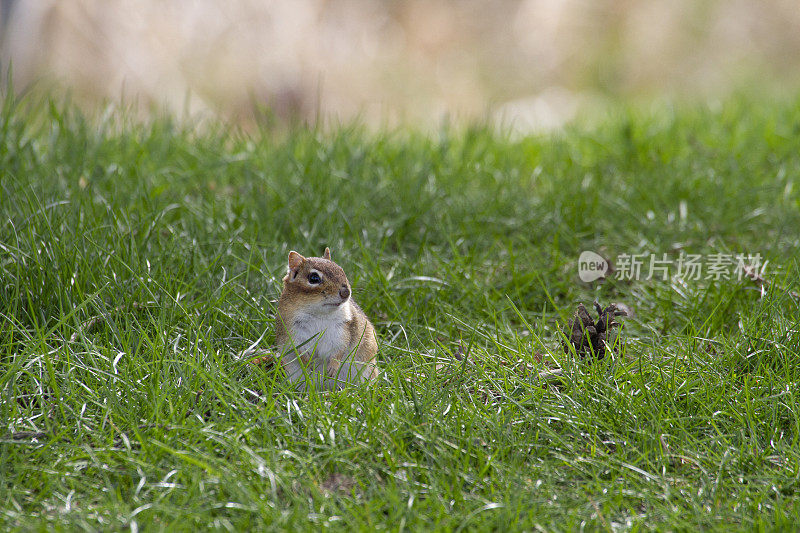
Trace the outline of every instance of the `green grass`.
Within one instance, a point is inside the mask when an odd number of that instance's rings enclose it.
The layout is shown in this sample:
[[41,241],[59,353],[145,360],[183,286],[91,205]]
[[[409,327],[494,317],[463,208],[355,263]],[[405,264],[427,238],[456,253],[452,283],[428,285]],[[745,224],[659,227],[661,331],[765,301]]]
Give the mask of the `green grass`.
[[[506,530],[645,529],[796,530],[800,525],[800,303],[790,293],[798,290],[800,235],[800,100],[773,103],[741,98],[717,107],[623,111],[597,124],[546,137],[512,140],[483,128],[444,130],[433,138],[406,132],[378,134],[345,127],[323,133],[298,127],[280,136],[267,130],[244,135],[210,122],[191,130],[164,119],[138,126],[116,111],[88,121],[68,104],[4,98],[0,123],[0,527],[26,529],[165,529]],[[279,369],[253,367],[236,356],[263,334],[262,347],[273,342],[273,314],[289,249],[316,256],[328,245],[379,332],[382,376],[376,386],[327,394],[289,392]],[[597,250],[609,257],[637,253],[758,253],[768,260],[765,298],[751,280],[608,280],[599,285],[579,282],[576,262],[581,250]],[[579,302],[625,302],[633,309],[610,356],[594,364],[562,352],[560,330]],[[563,369],[563,381],[547,384],[537,373],[553,366]]]

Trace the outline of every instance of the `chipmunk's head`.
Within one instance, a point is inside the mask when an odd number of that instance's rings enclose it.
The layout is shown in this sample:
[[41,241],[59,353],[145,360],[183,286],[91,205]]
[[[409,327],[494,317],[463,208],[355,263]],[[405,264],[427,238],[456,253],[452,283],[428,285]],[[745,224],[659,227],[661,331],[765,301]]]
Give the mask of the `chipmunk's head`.
[[342,268],[331,260],[330,249],[326,248],[323,257],[305,257],[294,251],[290,252],[288,258],[288,274],[283,278],[284,286],[284,293],[291,297],[298,305],[308,308],[308,311],[322,314],[338,310],[342,304],[349,301],[351,293],[350,284]]

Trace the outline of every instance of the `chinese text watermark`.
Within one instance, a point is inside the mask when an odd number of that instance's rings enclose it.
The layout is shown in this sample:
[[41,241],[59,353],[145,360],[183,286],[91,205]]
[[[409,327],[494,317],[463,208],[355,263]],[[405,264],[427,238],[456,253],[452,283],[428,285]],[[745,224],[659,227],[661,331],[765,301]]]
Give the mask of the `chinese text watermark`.
[[763,263],[761,254],[728,253],[690,254],[682,251],[678,254],[657,253],[619,254],[615,262],[611,263],[599,254],[591,251],[583,251],[578,259],[578,271],[580,279],[586,283],[605,277],[613,277],[619,280],[667,280],[674,276],[686,280],[739,280],[761,270]]

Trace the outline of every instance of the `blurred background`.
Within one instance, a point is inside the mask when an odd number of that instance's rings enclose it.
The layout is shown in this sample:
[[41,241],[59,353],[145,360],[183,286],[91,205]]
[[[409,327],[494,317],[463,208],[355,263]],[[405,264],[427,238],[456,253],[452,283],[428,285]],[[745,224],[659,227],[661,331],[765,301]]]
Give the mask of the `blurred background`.
[[337,0],[227,0],[2,0],[2,64],[5,77],[10,62],[18,90],[34,84],[67,91],[75,101],[90,107],[117,100],[136,103],[141,112],[167,109],[179,116],[209,113],[247,126],[264,109],[279,120],[360,120],[370,125],[435,127],[444,120],[490,120],[525,132],[557,128],[577,114],[618,100],[721,98],[735,90],[800,88],[800,3],[796,0],[492,0]]

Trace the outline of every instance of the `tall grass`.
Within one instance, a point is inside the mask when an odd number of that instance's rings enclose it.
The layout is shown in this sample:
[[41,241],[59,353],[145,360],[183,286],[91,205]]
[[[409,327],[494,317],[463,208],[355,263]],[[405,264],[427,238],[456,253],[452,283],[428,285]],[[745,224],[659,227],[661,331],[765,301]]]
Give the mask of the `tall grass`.
[[[800,104],[731,100],[719,108],[621,112],[599,125],[515,141],[483,128],[443,130],[435,139],[403,131],[370,135],[353,126],[326,132],[297,128],[282,136],[266,130],[245,135],[212,123],[193,130],[165,119],[135,124],[116,111],[88,120],[66,103],[4,98],[0,126],[0,519],[7,528],[34,529],[384,529],[795,529],[800,521],[800,398],[800,302],[796,299],[800,232]],[[261,336],[264,348],[272,343],[275,305],[289,249],[317,255],[329,245],[379,332],[382,378],[374,386],[327,394],[290,392],[279,369],[251,365],[237,356]],[[767,260],[765,297],[751,279],[613,279],[591,285],[579,282],[576,262],[581,250],[595,250],[610,258],[635,253],[759,253]],[[610,357],[594,363],[563,352],[560,332],[579,302],[624,302],[632,308]],[[540,371],[560,369],[561,379],[539,379]]]

